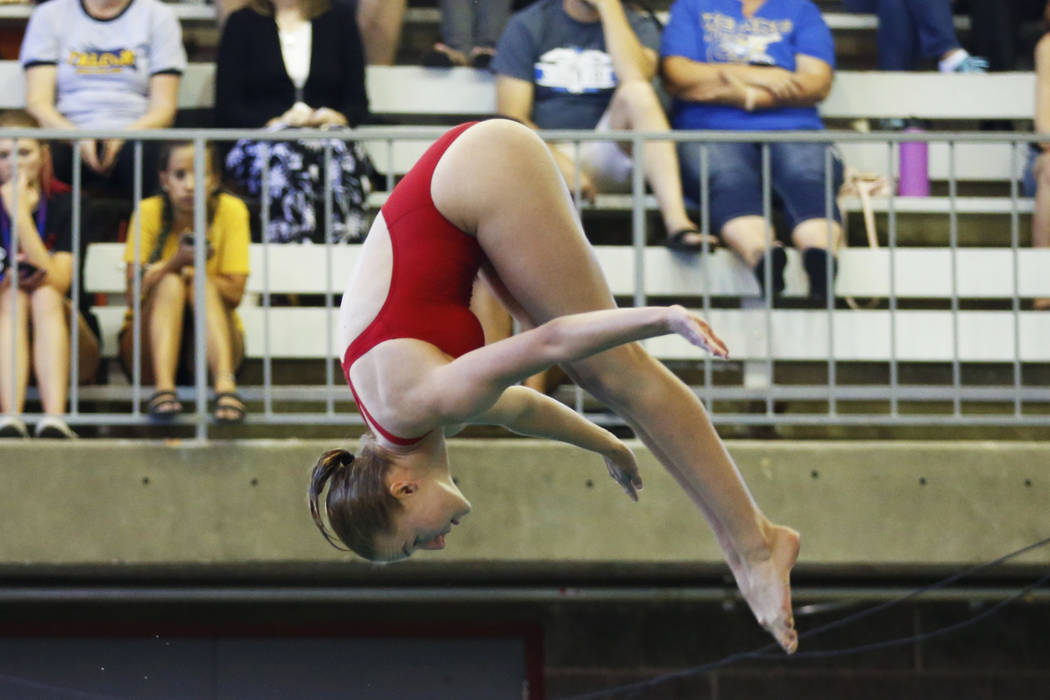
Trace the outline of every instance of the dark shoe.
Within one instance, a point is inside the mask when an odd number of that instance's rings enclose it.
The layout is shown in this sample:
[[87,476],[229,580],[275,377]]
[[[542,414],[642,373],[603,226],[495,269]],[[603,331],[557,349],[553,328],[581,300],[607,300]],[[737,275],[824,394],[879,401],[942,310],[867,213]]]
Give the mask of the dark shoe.
[[177,400],[175,391],[169,390],[164,390],[153,393],[147,402],[147,412],[153,420],[162,421],[170,420],[177,416],[182,410],[182,406]]
[[35,427],[34,434],[35,438],[52,439],[75,439],[79,436],[61,419],[54,416],[45,416],[42,420],[37,423]]
[[765,267],[767,257],[770,257],[772,288],[772,297],[779,297],[783,292],[785,287],[784,272],[787,261],[786,251],[781,247],[775,247],[768,250],[752,269],[758,283],[763,299],[766,295],[765,285],[766,275]]
[[427,67],[438,68],[450,68],[456,66],[464,66],[468,65],[468,59],[466,55],[459,51],[455,50],[440,42],[434,45],[432,49],[424,54],[422,58],[423,65]]
[[837,271],[837,261],[832,255],[830,268],[831,276],[829,280],[828,275],[828,264],[829,254],[826,249],[816,248],[807,248],[802,251],[803,265],[807,273],[810,283],[810,290],[809,299],[826,306],[829,293],[834,297],[834,282]]
[[445,52],[433,49],[423,54],[421,62],[424,67],[435,68],[452,68],[455,64],[451,57]]
[[[237,392],[221,392],[216,394],[215,399],[215,409],[214,413],[216,422],[220,424],[238,424],[243,422],[246,416],[245,405],[243,400]],[[219,416],[221,411],[225,416]]]
[[489,68],[495,55],[495,50],[488,48],[476,48],[472,50],[469,58],[471,67],[484,70]]
[[14,417],[5,417],[0,420],[0,438],[29,438],[29,433],[27,428],[22,421]]
[[702,240],[706,235],[707,243],[707,250],[712,251],[721,245],[718,237],[708,234],[703,234],[703,232],[694,228],[686,228],[673,232],[665,241],[665,246],[674,251],[693,253],[702,252],[704,248],[703,241],[692,242],[688,242],[684,239],[691,234],[699,235]]

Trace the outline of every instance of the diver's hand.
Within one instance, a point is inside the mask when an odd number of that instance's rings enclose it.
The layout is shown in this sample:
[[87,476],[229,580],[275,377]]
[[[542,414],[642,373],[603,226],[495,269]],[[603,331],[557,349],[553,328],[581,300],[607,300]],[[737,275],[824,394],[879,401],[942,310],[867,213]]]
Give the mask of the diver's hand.
[[723,341],[717,337],[708,324],[698,315],[679,305],[668,307],[668,320],[669,330],[680,335],[691,343],[706,350],[717,357],[728,358],[728,350]]
[[607,451],[602,453],[609,474],[624,490],[632,500],[638,501],[638,491],[642,489],[643,485],[634,455],[626,445],[617,439],[615,445]]

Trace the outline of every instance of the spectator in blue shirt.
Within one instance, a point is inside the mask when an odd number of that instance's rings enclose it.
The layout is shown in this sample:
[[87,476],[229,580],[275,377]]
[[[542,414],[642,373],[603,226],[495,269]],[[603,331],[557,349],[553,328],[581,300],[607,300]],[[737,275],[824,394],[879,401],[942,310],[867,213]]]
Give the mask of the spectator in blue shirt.
[[[673,128],[747,131],[820,130],[824,127],[815,106],[827,96],[833,78],[834,48],[831,34],[818,9],[810,0],[677,0],[672,6],[661,48],[664,83],[675,101],[672,113]],[[762,289],[775,295],[782,291],[786,254],[767,229],[764,216],[762,177],[762,144],[747,141],[678,145],[685,193],[699,191],[701,146],[708,152],[711,229],[753,269]],[[812,298],[825,301],[831,287],[828,256],[841,242],[840,214],[831,202],[831,219],[827,218],[826,179],[831,178],[831,192],[837,192],[842,183],[842,164],[832,152],[830,173],[826,167],[829,144],[810,142],[769,143],[772,190],[790,225],[789,241],[802,250]],[[772,290],[765,290],[767,255],[771,272]]]

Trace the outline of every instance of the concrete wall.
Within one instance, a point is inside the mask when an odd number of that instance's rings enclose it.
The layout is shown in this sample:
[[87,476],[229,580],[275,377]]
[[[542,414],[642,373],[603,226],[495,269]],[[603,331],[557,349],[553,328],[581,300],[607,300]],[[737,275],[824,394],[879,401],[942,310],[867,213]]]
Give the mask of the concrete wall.
[[[0,449],[0,565],[82,564],[219,563],[352,561],[352,557],[329,548],[314,527],[305,500],[307,477],[316,458],[330,443],[302,441],[174,442],[83,440],[76,443],[7,441]],[[1036,443],[916,442],[741,442],[728,444],[756,498],[770,517],[794,526],[803,533],[802,565],[907,565],[956,564],[990,559],[1048,535],[1050,524],[1050,446]],[[454,563],[548,561],[653,563],[722,561],[709,530],[689,500],[642,446],[634,444],[646,484],[640,503],[631,503],[608,477],[597,457],[567,446],[534,441],[451,440],[452,471],[475,510],[453,534],[445,552],[419,553],[418,560]],[[1018,561],[1032,564],[1050,562],[1046,548]]]

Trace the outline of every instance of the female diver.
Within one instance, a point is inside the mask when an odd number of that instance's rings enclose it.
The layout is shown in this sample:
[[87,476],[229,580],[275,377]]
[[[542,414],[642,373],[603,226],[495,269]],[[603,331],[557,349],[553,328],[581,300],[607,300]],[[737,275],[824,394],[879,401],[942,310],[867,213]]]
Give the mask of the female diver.
[[[728,350],[700,317],[679,306],[618,309],[577,218],[568,192],[545,144],[529,129],[513,121],[497,119],[457,126],[436,141],[394,190],[371,228],[343,295],[338,328],[346,376],[369,429],[356,456],[345,450],[329,450],[315,464],[310,487],[311,513],[322,532],[335,547],[338,540],[368,560],[391,561],[406,558],[416,549],[442,549],[449,532],[471,508],[450,477],[445,439],[468,423],[502,425],[518,433],[564,441],[601,454],[611,475],[634,500],[642,484],[632,453],[616,437],[550,398],[516,383],[559,362],[578,384],[616,411],[680,484],[710,523],[741,591],[757,619],[789,654],[798,646],[790,600],[789,573],[799,552],[799,534],[769,521],[760,511],[701,405],[689,388],[633,341],[673,332],[723,358]],[[480,325],[467,306],[478,271],[527,331],[485,346]]]

